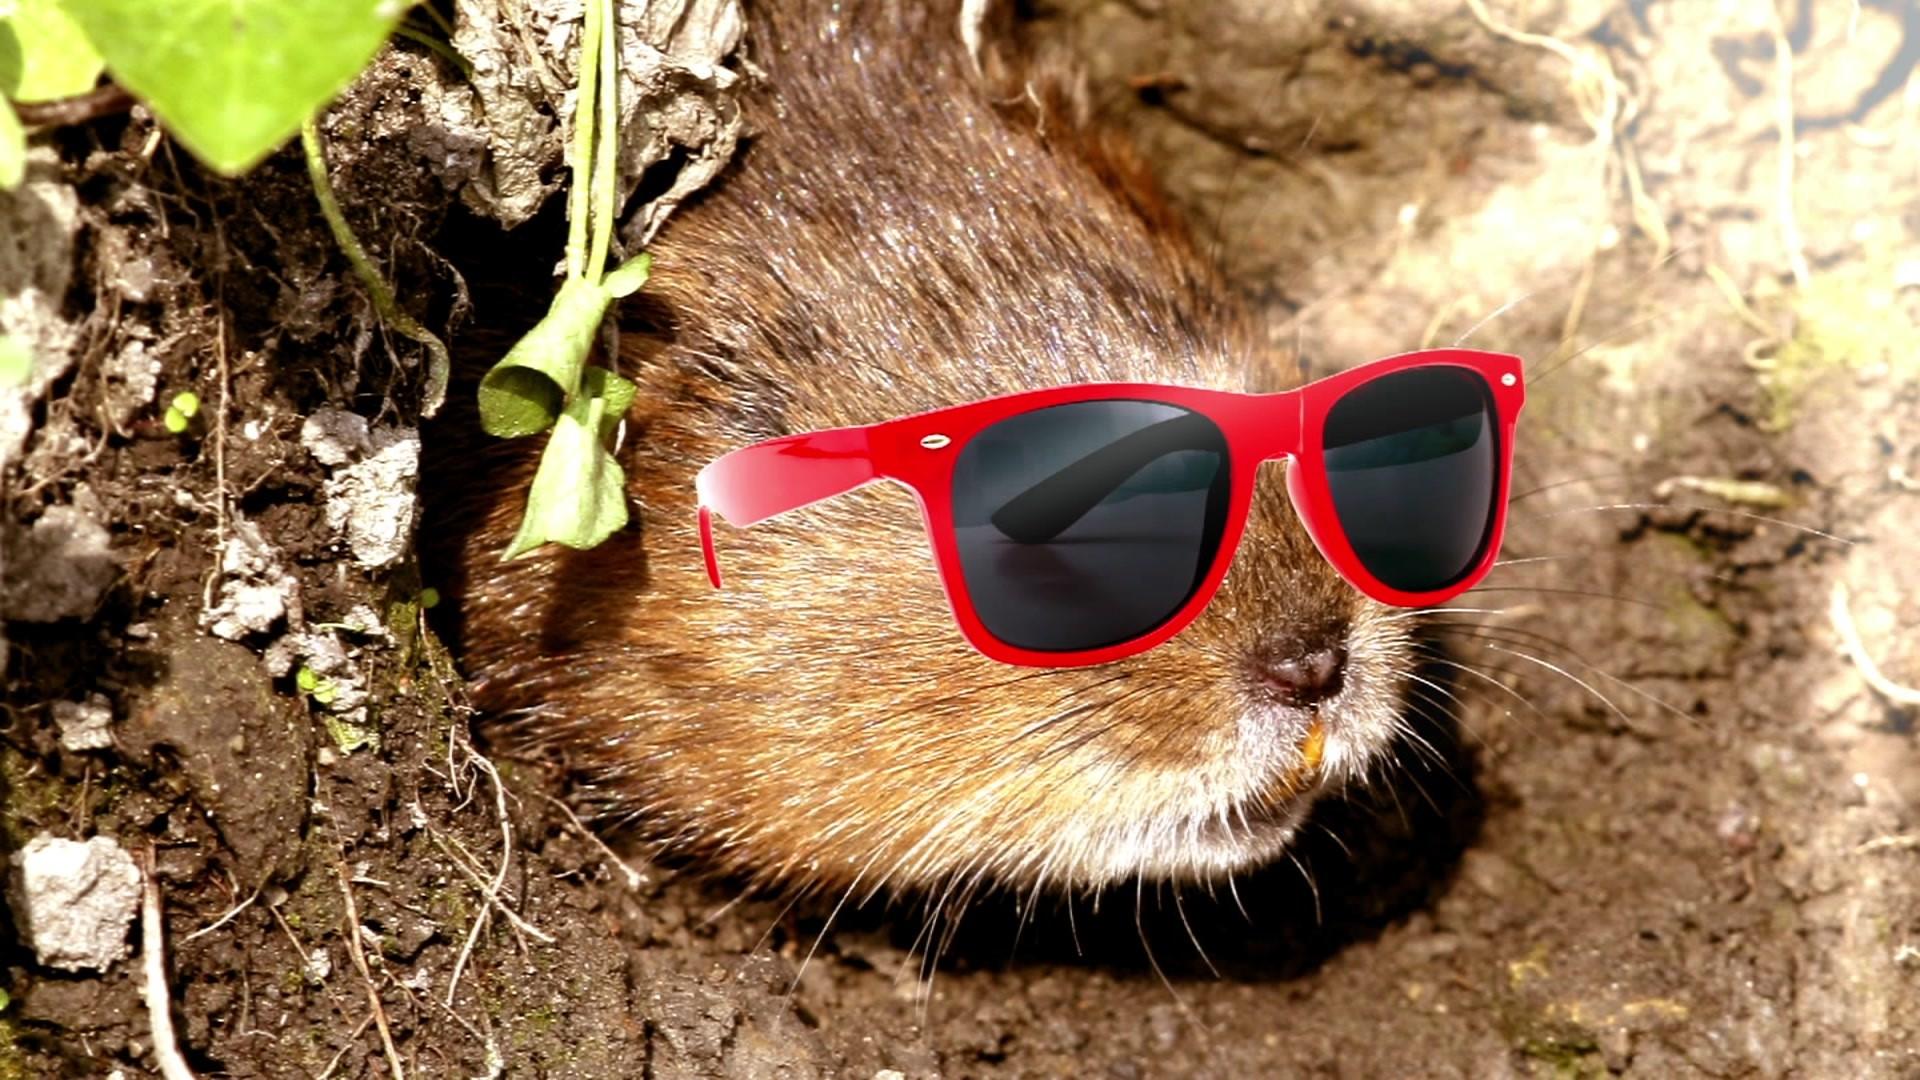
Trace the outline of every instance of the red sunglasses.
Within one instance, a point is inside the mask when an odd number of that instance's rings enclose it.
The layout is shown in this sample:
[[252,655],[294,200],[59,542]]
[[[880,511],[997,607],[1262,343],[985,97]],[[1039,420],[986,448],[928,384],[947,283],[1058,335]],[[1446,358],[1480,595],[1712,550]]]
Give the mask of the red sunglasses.
[[1464,349],[1434,349],[1385,358],[1278,394],[1252,394],[1138,383],[1085,384],[1007,395],[881,423],[769,439],[722,455],[698,474],[699,526],[709,579],[721,586],[710,513],[744,527],[883,478],[901,482],[918,498],[943,586],[965,638],[989,658],[1015,664],[1062,667],[1103,663],[1151,649],[1189,624],[1213,597],[1234,557],[1251,504],[1258,462],[1285,457],[1291,502],[1319,551],[1356,589],[1383,603],[1412,607],[1440,603],[1478,584],[1494,562],[1504,529],[1515,424],[1525,396],[1519,357]]

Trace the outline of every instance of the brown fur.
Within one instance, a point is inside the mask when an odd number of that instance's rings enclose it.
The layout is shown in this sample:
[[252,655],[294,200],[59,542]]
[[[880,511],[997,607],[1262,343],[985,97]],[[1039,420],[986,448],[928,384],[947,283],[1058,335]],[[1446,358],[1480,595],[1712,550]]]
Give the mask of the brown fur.
[[[987,89],[960,47],[951,3],[843,2],[836,20],[819,0],[776,0],[757,11],[752,32],[769,87],[749,107],[758,136],[720,187],[676,217],[654,247],[656,275],[629,310],[623,370],[641,384],[621,453],[639,523],[590,553],[552,551],[502,566],[537,446],[512,444],[506,470],[468,469],[450,479],[487,485],[459,501],[483,515],[466,536],[463,654],[477,699],[510,745],[558,750],[582,772],[598,810],[660,842],[770,885],[947,891],[989,882],[1075,889],[1141,875],[1207,879],[1276,855],[1317,793],[1361,775],[1396,730],[1408,649],[1404,620],[1358,597],[1319,558],[1286,504],[1278,470],[1266,472],[1245,542],[1216,601],[1190,629],[1154,651],[1095,669],[1019,669],[985,660],[962,641],[937,582],[912,496],[893,485],[869,487],[747,530],[717,529],[728,589],[706,585],[694,526],[693,473],[714,455],[766,436],[884,419],[1006,392],[1085,380],[1135,379],[1248,389],[1264,362],[1243,317],[1124,152],[1077,129],[1053,104],[1062,96],[1022,81]],[[1350,655],[1343,691],[1316,711],[1277,703],[1249,672],[1254,659],[1343,642]],[[1304,748],[1317,717],[1327,737],[1317,768]]]

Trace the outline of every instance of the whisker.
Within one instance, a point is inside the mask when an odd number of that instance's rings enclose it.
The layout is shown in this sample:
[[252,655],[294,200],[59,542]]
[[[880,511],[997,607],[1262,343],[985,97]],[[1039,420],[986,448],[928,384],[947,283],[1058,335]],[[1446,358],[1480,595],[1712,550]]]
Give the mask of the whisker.
[[1230,869],[1227,875],[1226,880],[1229,893],[1237,909],[1247,923],[1251,924],[1252,920],[1237,891],[1236,876]]
[[1692,726],[1700,726],[1699,718],[1593,663],[1564,643],[1539,633],[1518,627],[1503,627],[1501,631],[1513,637],[1504,637],[1481,627],[1439,624],[1442,631],[1512,644],[1527,642],[1542,644],[1559,649],[1588,671],[1668,712]]
[[[1450,777],[1454,778],[1451,765],[1432,742],[1408,725],[1395,724],[1395,735],[1403,739],[1414,748],[1416,754]],[[1437,812],[1438,807],[1429,796],[1429,802]]]
[[1525,592],[1555,595],[1566,595],[1629,604],[1657,611],[1664,611],[1661,606],[1652,602],[1605,592],[1559,587],[1520,585],[1483,585],[1467,591],[1468,593],[1487,592]]
[[1312,874],[1301,860],[1296,849],[1288,848],[1287,853],[1289,859],[1302,876],[1308,886],[1313,899],[1315,918],[1315,925],[1324,927],[1324,918],[1320,893],[1317,882]]
[[1548,291],[1544,288],[1532,290],[1504,303],[1471,325],[1452,345],[1457,348],[1462,347],[1477,332],[1489,323],[1510,310]]
[[1340,848],[1350,864],[1355,863],[1355,857],[1351,848],[1340,834],[1329,826],[1322,824],[1318,826],[1320,832],[1324,833],[1334,844]]
[[877,851],[848,886],[834,906],[797,969],[785,995],[786,1006],[791,1009],[792,1002],[806,970],[840,913],[856,890],[865,873],[880,856]]
[[1683,503],[1647,502],[1632,502],[1598,505],[1533,513],[1525,516],[1536,517],[1556,517],[1575,513],[1620,510],[1637,510],[1676,509],[1709,514],[1724,514],[1779,526],[1843,544],[1851,546],[1855,541],[1818,529],[1780,518],[1722,507]]
[[1588,683],[1557,665],[1528,653],[1508,648],[1500,644],[1490,642],[1487,646],[1491,650],[1504,653],[1540,666],[1559,675],[1585,690],[1603,704],[1626,724],[1631,726],[1632,721],[1612,700]]
[[1636,474],[1628,472],[1609,474],[1600,474],[1592,476],[1569,477],[1539,485],[1517,494],[1510,495],[1508,502],[1512,504],[1547,491],[1570,485],[1617,480],[1637,480]]
[[1483,671],[1467,664],[1429,652],[1424,655],[1428,661],[1444,665],[1480,679],[1499,689],[1527,708],[1544,723],[1546,719],[1545,714],[1527,698],[1514,689]]
[[1142,919],[1144,875],[1136,875],[1136,892],[1134,908],[1134,921],[1137,935],[1152,969],[1184,1015],[1191,1019],[1195,1018],[1193,1012],[1160,966],[1149,942]]
[[1494,568],[1529,565],[1547,562],[1566,561],[1585,557],[1578,555],[1568,554],[1560,555],[1531,556],[1509,559],[1498,560],[1493,564]]
[[1506,613],[1509,609],[1501,608],[1450,607],[1433,607],[1431,608],[1413,608],[1397,610],[1381,616],[1381,621],[1387,623],[1423,620],[1427,617],[1437,614],[1472,614],[1501,615]]
[[1180,921],[1196,951],[1212,975],[1218,980],[1222,975],[1205,951],[1185,913],[1180,885],[1176,880],[1172,886],[1174,905]]

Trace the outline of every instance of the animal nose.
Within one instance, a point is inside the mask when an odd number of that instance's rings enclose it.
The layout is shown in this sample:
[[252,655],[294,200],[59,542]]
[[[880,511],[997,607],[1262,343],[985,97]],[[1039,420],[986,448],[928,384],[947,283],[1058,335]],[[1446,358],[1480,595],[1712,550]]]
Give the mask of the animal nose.
[[1338,645],[1304,648],[1265,649],[1254,657],[1253,666],[1256,681],[1267,693],[1283,704],[1300,707],[1312,706],[1337,694],[1342,687],[1346,654],[1345,648]]

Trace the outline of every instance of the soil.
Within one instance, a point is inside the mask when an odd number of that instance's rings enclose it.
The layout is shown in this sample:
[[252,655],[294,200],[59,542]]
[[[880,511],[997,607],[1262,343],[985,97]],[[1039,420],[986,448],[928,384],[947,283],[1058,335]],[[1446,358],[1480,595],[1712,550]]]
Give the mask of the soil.
[[[1860,655],[1896,685],[1919,683],[1920,427],[1920,4],[1835,5],[1602,0],[1534,6],[1523,35],[1496,33],[1467,9],[1350,2],[1059,0],[1038,5],[1029,29],[1074,50],[1109,121],[1130,130],[1218,258],[1312,372],[1459,337],[1530,358],[1530,392],[1505,566],[1437,623],[1416,706],[1423,738],[1366,789],[1326,808],[1294,857],[1216,891],[1129,890],[1021,907],[991,899],[948,927],[909,905],[843,913],[749,896],[687,868],[618,859],[568,815],[564,775],[484,755],[426,603],[434,572],[411,557],[371,570],[326,514],[342,464],[322,464],[304,430],[314,415],[344,409],[432,449],[462,412],[419,426],[420,356],[383,332],[322,223],[296,151],[233,183],[204,175],[137,111],[54,132],[27,188],[0,201],[14,234],[47,244],[32,272],[70,326],[74,363],[34,404],[24,456],[6,464],[9,659],[0,753],[0,852],[43,834],[110,837],[154,866],[179,1048],[202,1076],[466,1076],[1920,1076],[1920,766],[1911,707],[1869,686]],[[451,331],[468,376],[520,328],[563,239],[556,205],[509,233],[458,200],[401,134],[426,55],[399,45],[334,109],[332,157],[342,206],[419,319]],[[49,971],[0,919],[0,1077],[152,1075],[157,1063],[136,955],[99,972]],[[61,558],[62,585],[35,552],[74,511],[104,526],[107,561]],[[96,694],[113,708],[110,748],[63,748],[53,706]],[[182,389],[205,404],[183,435],[159,416]],[[1785,100],[1798,122],[1787,156],[1778,131]],[[924,931],[952,939],[929,965]]]

